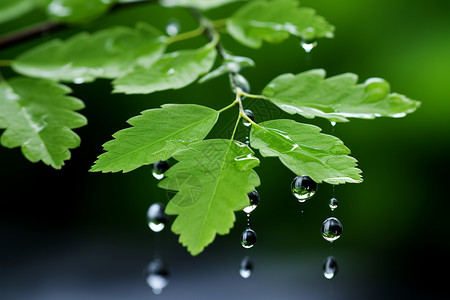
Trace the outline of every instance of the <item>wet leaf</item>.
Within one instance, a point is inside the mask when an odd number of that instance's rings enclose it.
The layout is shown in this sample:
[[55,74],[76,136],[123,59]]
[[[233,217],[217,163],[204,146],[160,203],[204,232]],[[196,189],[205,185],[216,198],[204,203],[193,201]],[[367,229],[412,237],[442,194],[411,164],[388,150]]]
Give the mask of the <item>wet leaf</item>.
[[229,140],[205,140],[188,145],[186,149],[175,153],[173,157],[180,162],[170,168],[165,174],[166,178],[159,185],[160,187],[178,192],[167,206],[166,213],[178,215],[172,226],[173,232],[180,234],[179,242],[185,246],[192,255],[197,255],[208,245],[212,242],[217,234],[223,235],[228,234],[234,223],[235,219],[234,211],[241,210],[249,204],[247,193],[253,191],[260,183],[259,178],[253,168],[259,165],[259,161],[248,147],[242,143]]
[[14,70],[27,76],[46,78],[59,81],[69,81],[77,83],[89,82],[99,78],[115,78],[131,71],[137,66],[149,66],[162,55],[166,46],[166,39],[159,31],[147,24],[139,23],[135,28],[131,28],[118,26],[96,32],[92,34],[80,33],[64,41],[58,40],[53,40],[38,46],[20,55],[13,63]]
[[358,76],[351,73],[346,73],[325,79],[325,71],[320,68],[297,74],[282,74],[271,81],[264,89],[262,93],[281,109],[291,114],[299,114],[307,118],[322,117],[335,122],[345,122],[350,118],[372,119],[376,117],[403,117],[413,112],[420,106],[420,102],[409,99],[405,96],[390,92],[389,84],[380,78],[372,78],[361,84],[357,84]]
[[246,0],[160,0],[160,3],[165,6],[172,7],[170,6],[175,6],[190,7],[199,9],[204,10],[206,10],[218,7],[234,2],[243,1],[248,1]]
[[283,164],[299,176],[307,175],[318,183],[323,181],[331,184],[354,183],[362,182],[361,171],[356,168],[356,160],[348,155],[350,151],[341,140],[333,136],[320,133],[321,129],[316,126],[296,122],[292,120],[284,119],[262,122],[259,126],[253,124],[250,136],[251,147],[259,149],[263,157],[278,157]]
[[171,157],[174,152],[183,148],[190,143],[201,140],[206,136],[214,125],[218,117],[218,112],[207,107],[191,104],[167,104],[157,109],[150,109],[143,112],[138,116],[131,118],[128,122],[132,127],[121,130],[117,132],[112,136],[116,139],[106,142],[103,146],[106,152],[100,155],[94,165],[92,166],[91,171],[113,172],[129,172],[141,166],[151,164],[161,160],[166,160]]
[[46,164],[58,169],[64,165],[64,161],[70,158],[69,149],[78,147],[81,139],[71,129],[77,128],[86,125],[86,118],[74,111],[84,108],[82,100],[80,100],[66,95],[72,91],[68,87],[48,80],[17,77],[8,81],[0,82],[0,127],[5,129],[0,141],[2,146],[10,148],[20,147],[25,157],[32,162],[42,161]]
[[286,39],[291,35],[297,36],[309,41],[314,39],[326,37],[331,38],[333,35],[334,27],[327,22],[323,17],[317,15],[313,9],[299,6],[299,2],[295,0],[276,0],[274,1],[252,1],[247,4],[234,13],[227,24],[227,30],[237,41],[249,47],[258,48],[262,46],[263,41],[273,43],[277,43]]

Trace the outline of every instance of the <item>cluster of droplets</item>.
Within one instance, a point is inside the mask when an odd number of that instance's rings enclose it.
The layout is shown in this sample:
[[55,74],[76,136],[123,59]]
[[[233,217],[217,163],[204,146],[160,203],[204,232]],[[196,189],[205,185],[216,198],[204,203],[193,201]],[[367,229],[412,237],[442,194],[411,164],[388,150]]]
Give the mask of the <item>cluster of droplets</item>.
[[[170,274],[167,264],[156,254],[154,259],[148,264],[144,271],[144,275],[147,283],[155,294],[160,294],[164,288],[168,285]],[[158,202],[151,204],[147,211],[147,223],[150,229],[155,233],[160,233],[166,226],[169,219],[165,212],[165,204]],[[158,161],[152,165],[152,174],[156,179],[160,180],[164,178],[164,174],[170,167],[170,163],[167,161]],[[158,241],[156,241],[156,247],[158,247]]]
[[[249,193],[248,192],[249,205],[243,209],[247,216],[247,228],[242,232],[241,237],[241,244],[245,249],[251,248],[255,245],[257,238],[256,232],[250,228],[250,214],[255,210],[258,205],[260,201],[260,197],[258,192],[255,190]],[[248,256],[247,256],[242,259],[240,268],[239,272],[242,278],[249,278],[252,273],[254,267],[253,263]]]

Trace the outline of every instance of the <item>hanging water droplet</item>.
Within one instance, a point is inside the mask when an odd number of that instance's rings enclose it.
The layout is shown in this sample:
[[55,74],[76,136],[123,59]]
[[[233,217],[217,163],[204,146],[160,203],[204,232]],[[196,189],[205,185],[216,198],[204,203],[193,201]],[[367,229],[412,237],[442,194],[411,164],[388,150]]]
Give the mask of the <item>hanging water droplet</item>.
[[337,274],[338,270],[338,265],[336,260],[335,257],[331,256],[327,256],[323,263],[323,274],[325,278],[330,279],[331,279]]
[[297,198],[299,202],[303,202],[313,197],[316,192],[318,187],[316,182],[309,177],[310,176],[302,175],[304,176],[299,176],[295,177],[293,181],[292,180],[291,188],[293,195]]
[[151,287],[154,294],[160,294],[164,288],[169,284],[169,278],[170,274],[166,264],[161,260],[161,259],[157,258],[150,262],[144,271],[144,275],[146,279],[148,285]]
[[253,263],[248,256],[247,256],[243,258],[241,262],[239,273],[240,274],[242,278],[248,278],[250,277],[252,273],[254,268],[254,264]]
[[156,179],[160,180],[164,178],[164,172],[165,172],[170,168],[170,164],[169,161],[165,161],[161,160],[153,164],[152,174]]
[[314,28],[312,27],[306,27],[302,32],[300,36],[301,36],[301,47],[308,53],[315,47],[317,46],[316,36],[316,32]]
[[233,93],[236,93],[235,87],[236,87],[240,88],[243,92],[248,93],[250,92],[250,85],[246,78],[240,74],[235,74],[230,75],[231,77],[231,86]]
[[155,232],[159,232],[163,230],[168,220],[168,216],[164,213],[165,207],[166,206],[162,203],[156,202],[158,203],[153,203],[149,208],[147,212],[147,217],[148,225],[151,230]]
[[243,211],[248,214],[252,212],[257,206],[259,204],[260,198],[259,194],[256,189],[253,191],[247,194],[250,202],[250,205],[244,208]]
[[241,239],[241,243],[244,248],[249,248],[253,247],[256,242],[257,235],[256,235],[255,231],[249,228],[247,228],[242,232]]
[[178,34],[180,29],[180,25],[178,21],[176,20],[171,20],[167,25],[165,31],[166,29],[166,33],[170,36],[174,36]]
[[334,217],[330,217],[323,222],[321,229],[322,234],[323,238],[327,241],[332,242],[336,240],[341,236],[343,229],[342,223],[336,218]]
[[[255,120],[255,119],[254,115],[252,111],[248,109],[246,109],[245,108],[244,113],[247,117],[253,121]],[[248,120],[244,119],[243,120],[243,125],[247,127],[251,126],[251,124]]]
[[329,201],[329,206],[332,211],[338,207],[338,201],[337,199],[333,197],[333,199],[332,197]]
[[329,122],[332,124],[330,125],[334,127],[336,124],[336,122],[334,121]]

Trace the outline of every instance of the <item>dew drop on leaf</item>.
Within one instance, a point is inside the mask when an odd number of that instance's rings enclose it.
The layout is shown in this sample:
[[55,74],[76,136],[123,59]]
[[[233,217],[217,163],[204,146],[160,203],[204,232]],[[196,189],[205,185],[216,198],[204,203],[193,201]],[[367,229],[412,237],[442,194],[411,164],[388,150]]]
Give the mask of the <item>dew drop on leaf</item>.
[[[255,120],[255,119],[254,115],[252,111],[248,109],[245,109],[244,112],[245,115],[253,121]],[[247,127],[251,126],[251,124],[248,120],[244,119],[243,120],[243,125]]]
[[164,172],[166,172],[170,167],[170,163],[167,161],[162,161],[162,160],[153,164],[152,174],[156,179],[160,180],[164,178]]
[[333,199],[332,197],[329,201],[329,206],[332,211],[338,207],[338,201],[337,199],[333,197]]
[[239,271],[240,276],[243,278],[248,278],[250,277],[252,273],[254,268],[254,264],[253,263],[248,256],[247,256],[242,259]]
[[326,219],[323,223],[321,228],[321,232],[323,237],[326,241],[332,242],[336,240],[341,236],[343,229],[342,223],[336,218],[335,217],[331,217]]
[[249,248],[253,247],[256,242],[257,235],[256,235],[255,231],[249,228],[247,228],[242,232],[241,239],[241,243],[244,248]]
[[365,81],[364,86],[365,91],[364,98],[363,102],[374,102],[379,101],[387,97],[390,91],[390,87],[389,83],[385,80],[381,78],[370,78]]
[[303,202],[313,197],[316,192],[318,187],[317,183],[308,176],[304,175],[303,176],[299,176],[295,177],[293,181],[292,180],[291,189],[293,194],[299,202]]
[[165,29],[167,34],[170,36],[174,36],[178,34],[180,29],[180,25],[178,21],[176,20],[171,20],[167,25]]
[[161,259],[157,258],[151,261],[144,271],[144,274],[148,285],[151,287],[154,294],[161,294],[162,290],[167,286],[169,282],[169,278],[170,274],[167,265]]
[[323,274],[326,279],[331,279],[337,274],[338,270],[338,265],[336,260],[335,257],[331,256],[327,256],[329,257],[326,257],[323,263]]
[[259,204],[260,198],[259,194],[256,189],[253,191],[247,194],[250,202],[250,205],[244,208],[243,211],[248,214],[252,212],[257,206]]
[[151,230],[155,232],[159,232],[163,230],[168,220],[168,216],[164,213],[165,207],[166,206],[162,203],[156,202],[158,203],[153,203],[149,208],[147,212],[147,217],[148,225]]

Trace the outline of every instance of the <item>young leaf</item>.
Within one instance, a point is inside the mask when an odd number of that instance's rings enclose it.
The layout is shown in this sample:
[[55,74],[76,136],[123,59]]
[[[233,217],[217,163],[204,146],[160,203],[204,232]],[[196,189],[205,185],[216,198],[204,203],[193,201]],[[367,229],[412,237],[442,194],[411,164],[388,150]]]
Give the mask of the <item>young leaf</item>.
[[363,84],[356,84],[358,79],[357,75],[350,73],[343,74],[324,79],[325,71],[321,69],[316,69],[294,75],[290,74],[283,74],[277,77],[266,86],[262,93],[281,109],[291,114],[299,114],[307,118],[322,117],[337,122],[346,122],[348,118],[355,118],[372,119],[376,117],[403,117],[419,108],[420,102],[409,99],[402,95],[390,92],[389,84],[381,78],[370,78]]
[[99,31],[92,34],[80,33],[65,41],[53,40],[38,46],[22,54],[14,61],[12,66],[15,71],[29,76],[46,78],[61,81],[71,81],[77,83],[93,81],[97,78],[115,78],[123,75],[133,70],[135,66],[149,66],[163,54],[166,46],[166,38],[159,31],[147,24],[139,23],[135,28],[121,27],[119,26]]
[[214,8],[225,5],[226,4],[239,1],[248,1],[246,0],[160,0],[161,5],[169,7],[174,6],[190,7],[195,8],[202,10],[206,10]]
[[356,168],[356,160],[348,155],[351,151],[344,146],[342,141],[333,136],[319,133],[321,129],[313,125],[298,123],[292,120],[282,119],[263,122],[260,126],[254,125],[252,127],[250,137],[251,146],[260,150],[263,157],[278,157],[283,164],[299,176],[304,175],[308,175],[315,181],[319,183],[323,181],[331,184],[354,183],[362,182],[361,171]]
[[204,47],[194,50],[182,50],[166,54],[148,68],[141,68],[120,78],[114,80],[113,84],[115,93],[138,94],[145,94],[168,89],[178,89],[186,86],[192,83],[201,75],[209,71],[213,65],[216,57],[217,51],[209,44]]
[[323,17],[317,15],[313,9],[309,8],[299,7],[299,2],[295,0],[277,0],[273,1],[252,1],[241,8],[233,15],[227,24],[227,30],[237,41],[249,47],[256,48],[261,47],[264,40],[271,43],[275,43],[280,42],[289,37],[289,34],[300,37],[305,40],[310,41],[320,38],[325,37],[329,38],[333,37],[334,27],[328,23]]
[[20,146],[25,157],[32,162],[42,161],[46,164],[58,169],[64,165],[64,161],[70,158],[69,149],[79,147],[80,139],[71,129],[77,128],[86,125],[86,119],[75,111],[83,108],[84,104],[81,100],[65,95],[71,92],[70,88],[48,80],[17,77],[5,82],[0,82],[0,128],[6,129],[1,137],[1,144],[6,147],[11,148]]
[[259,165],[259,161],[248,147],[242,143],[229,140],[205,140],[191,144],[184,150],[177,152],[173,155],[179,162],[173,166],[165,173],[166,177],[159,185],[160,187],[178,192],[167,206],[166,213],[178,215],[172,226],[172,231],[180,235],[179,242],[186,247],[192,255],[197,255],[208,245],[212,242],[215,237],[216,233],[223,235],[228,234],[235,220],[234,211],[241,210],[250,203],[247,194],[260,184],[259,178],[253,168]]
[[115,172],[121,171],[128,172],[133,170],[141,166],[151,164],[161,160],[165,160],[171,157],[174,152],[183,148],[190,143],[201,140],[207,135],[216,122],[218,117],[218,112],[210,108],[198,105],[190,104],[167,104],[158,109],[150,109],[143,112],[138,116],[129,119],[128,123],[134,127],[124,129],[117,132],[112,136],[116,139],[106,142],[103,146],[106,152],[100,155],[90,171]]

